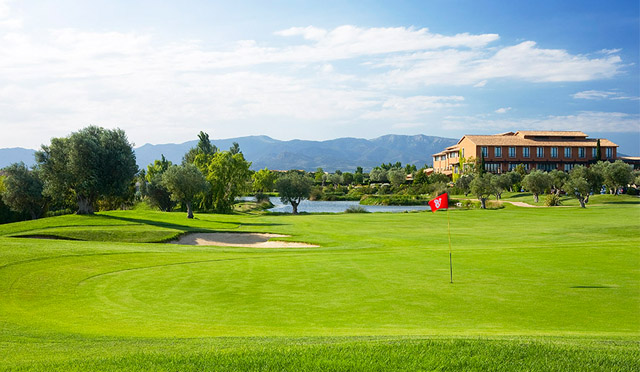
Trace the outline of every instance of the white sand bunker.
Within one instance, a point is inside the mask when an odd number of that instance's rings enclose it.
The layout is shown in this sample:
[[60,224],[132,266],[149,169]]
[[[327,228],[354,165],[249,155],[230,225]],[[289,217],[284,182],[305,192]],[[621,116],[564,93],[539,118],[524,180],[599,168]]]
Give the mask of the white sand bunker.
[[262,233],[225,233],[195,233],[183,235],[178,240],[169,242],[173,244],[212,246],[254,247],[252,248],[281,248],[304,247],[319,247],[316,245],[312,245],[304,243],[279,241],[272,241],[268,239],[274,238],[289,237],[289,235]]

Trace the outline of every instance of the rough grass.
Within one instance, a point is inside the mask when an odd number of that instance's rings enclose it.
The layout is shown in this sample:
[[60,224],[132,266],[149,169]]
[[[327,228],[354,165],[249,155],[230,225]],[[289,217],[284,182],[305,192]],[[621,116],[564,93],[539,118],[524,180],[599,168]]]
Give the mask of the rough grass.
[[[0,226],[0,370],[181,370],[525,370],[637,370],[640,329],[640,205],[632,198],[626,203],[594,202],[589,208],[519,208],[508,205],[503,210],[457,210],[449,212],[453,244],[454,284],[449,283],[447,213],[302,215],[199,215],[191,222],[181,213],[165,213],[141,210],[108,212],[90,216],[63,216]],[[319,248],[271,249],[184,246],[150,243],[191,231],[248,231],[290,234],[289,240],[319,244]],[[16,235],[55,235],[87,241],[46,240],[9,237]]]

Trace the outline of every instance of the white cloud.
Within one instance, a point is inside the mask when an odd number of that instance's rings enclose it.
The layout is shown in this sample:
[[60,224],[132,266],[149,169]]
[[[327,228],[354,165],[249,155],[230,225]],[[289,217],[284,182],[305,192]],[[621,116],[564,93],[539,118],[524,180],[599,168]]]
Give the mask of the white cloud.
[[500,114],[504,114],[511,110],[511,107],[508,107],[504,108],[500,108],[494,111],[496,113]]
[[383,87],[439,85],[461,85],[484,86],[489,79],[511,79],[535,82],[565,82],[586,81],[604,78],[610,78],[620,73],[622,62],[618,55],[610,55],[600,58],[593,58],[583,55],[572,55],[563,50],[538,48],[535,42],[527,41],[516,45],[495,49],[464,50],[452,49],[425,52],[391,57],[377,66],[391,66],[397,68],[374,78],[377,86]]
[[[123,127],[135,142],[172,142],[189,139],[202,128],[213,127],[214,136],[265,133],[265,125],[272,131],[277,122],[280,132],[305,129],[310,121],[324,121],[329,126],[372,120],[398,125],[420,122],[433,113],[448,113],[465,105],[465,98],[459,95],[439,95],[414,88],[435,84],[451,86],[465,85],[483,87],[492,79],[514,79],[528,81],[575,81],[615,76],[622,65],[615,51],[600,58],[570,54],[566,51],[541,49],[532,42],[503,47],[488,47],[499,38],[496,34],[475,35],[463,33],[448,36],[429,32],[427,28],[366,28],[343,26],[328,30],[308,26],[278,31],[277,35],[287,40],[294,36],[303,36],[286,46],[263,45],[253,40],[238,41],[229,49],[216,49],[199,40],[158,41],[151,34],[135,32],[87,32],[75,29],[57,29],[37,34],[15,29],[0,29],[0,126],[3,131],[0,147],[12,145],[36,146],[53,136],[62,135],[90,124]],[[5,0],[0,0],[0,22],[13,19]],[[351,69],[343,70],[345,60],[349,60]],[[184,137],[176,137],[177,126]],[[42,131],[45,126],[56,130]]]
[[493,120],[478,116],[455,117],[451,116],[442,121],[445,127],[452,130],[463,130],[470,134],[477,132],[500,132],[518,130],[579,130],[587,133],[592,132],[640,132],[640,115],[615,112],[603,112],[583,111],[572,115],[552,115],[540,118],[521,118]]
[[427,114],[437,110],[448,108],[458,107],[463,105],[464,97],[458,96],[423,96],[401,97],[396,96],[387,98],[378,108],[372,108],[360,117],[367,119],[403,119],[407,120],[420,118]]
[[587,91],[583,91],[573,94],[572,97],[576,99],[599,100],[607,99],[616,100],[640,100],[640,97],[631,97],[622,95],[619,91],[607,91],[589,90]]

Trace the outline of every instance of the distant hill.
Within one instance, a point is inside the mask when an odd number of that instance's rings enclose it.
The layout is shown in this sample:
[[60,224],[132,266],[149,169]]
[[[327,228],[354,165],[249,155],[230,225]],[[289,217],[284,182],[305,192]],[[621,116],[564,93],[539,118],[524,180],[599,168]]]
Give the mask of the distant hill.
[[[211,140],[219,149],[226,150],[231,147],[233,142],[238,142],[246,159],[252,162],[252,170],[266,168],[278,170],[300,169],[312,171],[319,167],[331,172],[336,170],[353,171],[360,165],[367,171],[382,163],[395,162],[399,161],[403,164],[414,164],[419,167],[431,163],[431,156],[456,143],[457,139],[418,135],[386,135],[371,140],[356,138],[341,138],[324,141],[315,141],[299,140],[281,141],[265,136],[253,136],[216,140]],[[183,155],[197,144],[197,140],[177,144],[146,144],[135,149],[138,166],[145,167],[163,155],[174,163],[180,163]],[[34,165],[34,150],[18,148],[0,149],[0,168],[15,162],[23,161],[28,165]]]
[[35,164],[35,160],[34,156],[35,150],[16,147],[17,148],[4,148],[0,149],[0,168],[3,168],[11,164],[19,162],[24,162],[27,166],[31,166]]
[[[354,171],[358,165],[368,170],[382,163],[399,161],[403,164],[414,164],[419,167],[431,163],[432,155],[456,143],[457,139],[418,135],[411,136],[399,135],[387,135],[370,140],[357,138],[341,138],[324,141],[313,141],[301,140],[281,141],[265,136],[251,136],[212,141],[219,149],[226,150],[231,147],[233,142],[237,142],[246,159],[252,162],[252,170],[266,168],[278,170],[300,169],[312,171],[319,167],[332,172],[338,169],[344,171]],[[196,145],[196,140],[180,144],[145,145],[136,149],[137,162],[141,167],[151,163],[163,154],[168,159],[175,163],[181,161],[183,155],[192,147]]]

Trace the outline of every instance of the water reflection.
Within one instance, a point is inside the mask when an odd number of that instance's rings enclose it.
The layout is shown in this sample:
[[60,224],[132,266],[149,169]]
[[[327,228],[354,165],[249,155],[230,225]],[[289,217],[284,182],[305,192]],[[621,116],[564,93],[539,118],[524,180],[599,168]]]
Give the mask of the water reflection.
[[[321,213],[341,213],[351,206],[358,206],[363,208],[370,212],[394,212],[417,211],[421,211],[428,210],[428,206],[378,206],[360,205],[358,201],[314,201],[304,200],[298,207],[298,212]],[[292,209],[291,205],[282,203],[278,197],[271,197],[269,198],[274,207],[268,210],[271,212],[277,212],[292,213]],[[244,197],[240,200],[255,200],[251,197]]]

